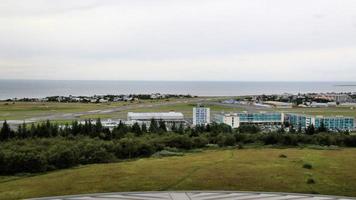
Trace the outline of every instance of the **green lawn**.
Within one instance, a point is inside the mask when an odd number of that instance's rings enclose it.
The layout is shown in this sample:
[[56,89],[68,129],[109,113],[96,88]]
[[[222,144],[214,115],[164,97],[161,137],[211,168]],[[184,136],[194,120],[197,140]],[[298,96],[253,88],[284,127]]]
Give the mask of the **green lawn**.
[[[356,155],[356,149],[350,148],[339,150],[284,149],[273,149],[264,148],[260,149],[226,150],[209,150],[199,153],[191,153],[181,157],[149,158],[110,164],[101,164],[84,166],[72,169],[58,171],[30,177],[6,177],[0,178],[0,199],[18,199],[45,196],[103,192],[186,190],[230,190],[314,193],[338,195],[356,196]],[[301,166],[305,163],[309,163],[314,167],[311,169],[305,169]],[[312,178],[317,182],[314,184],[306,184],[308,178]],[[279,154],[285,154],[288,158],[280,158]]]

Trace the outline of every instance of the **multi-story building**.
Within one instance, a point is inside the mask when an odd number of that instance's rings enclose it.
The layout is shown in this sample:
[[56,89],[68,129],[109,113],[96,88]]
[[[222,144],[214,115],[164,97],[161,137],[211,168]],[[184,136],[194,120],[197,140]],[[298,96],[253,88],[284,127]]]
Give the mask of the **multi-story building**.
[[219,114],[216,114],[214,117],[214,121],[217,123],[221,123],[226,124],[232,127],[233,128],[238,128],[240,126],[239,117],[237,114],[238,113],[223,113]]
[[215,122],[220,123],[224,123],[229,125],[233,128],[238,128],[241,124],[245,124],[266,125],[279,125],[283,124],[284,120],[284,114],[275,112],[277,113],[272,112],[270,113],[266,112],[252,113],[243,112],[245,113],[237,113],[223,114],[219,114],[215,116]]
[[198,106],[193,108],[193,124],[194,126],[199,125],[206,125],[210,123],[210,108]]
[[148,127],[149,126],[152,119],[159,121],[164,121],[167,125],[168,127],[174,124],[178,125],[183,124],[183,125],[186,123],[183,113],[177,112],[154,112],[142,113],[128,112],[127,118],[128,122],[129,123],[134,124],[132,123],[139,122],[137,123],[141,124],[145,123]]
[[323,123],[325,127],[326,128],[331,131],[350,131],[355,129],[355,118],[351,117],[335,116],[330,117],[318,116],[312,116],[300,114],[286,114],[286,119],[289,123],[295,127],[304,129],[310,126],[310,125],[314,125],[315,129],[321,127]]

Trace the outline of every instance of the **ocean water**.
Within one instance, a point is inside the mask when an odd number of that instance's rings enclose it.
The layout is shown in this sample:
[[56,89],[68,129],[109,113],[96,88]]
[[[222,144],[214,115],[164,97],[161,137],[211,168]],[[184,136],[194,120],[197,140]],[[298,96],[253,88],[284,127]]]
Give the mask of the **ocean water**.
[[66,96],[71,95],[83,95],[120,94],[144,94],[155,93],[178,94],[188,94],[202,96],[231,96],[244,95],[267,94],[271,94],[294,93],[292,94],[311,92],[356,92],[356,82],[236,82],[190,81],[105,81],[82,81],[62,80],[58,81],[50,80],[0,80],[0,99],[31,97],[42,97],[60,95]]

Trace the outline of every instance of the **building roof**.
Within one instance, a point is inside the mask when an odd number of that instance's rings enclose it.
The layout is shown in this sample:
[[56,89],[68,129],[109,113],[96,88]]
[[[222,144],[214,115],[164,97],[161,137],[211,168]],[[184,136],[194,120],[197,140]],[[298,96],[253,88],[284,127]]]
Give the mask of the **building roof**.
[[179,112],[152,112],[142,113],[128,112],[128,119],[131,120],[141,120],[158,119],[166,120],[171,119],[184,119],[184,117],[183,113]]

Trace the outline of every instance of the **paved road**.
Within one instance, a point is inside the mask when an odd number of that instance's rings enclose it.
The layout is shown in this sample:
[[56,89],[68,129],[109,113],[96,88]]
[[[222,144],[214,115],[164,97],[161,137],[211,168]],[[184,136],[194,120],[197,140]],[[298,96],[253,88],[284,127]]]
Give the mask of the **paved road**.
[[143,192],[145,193],[137,192],[132,193],[115,193],[97,194],[93,194],[74,196],[51,197],[43,198],[38,198],[38,200],[221,200],[275,200],[351,200],[356,198],[344,197],[329,196],[317,195],[299,194],[287,193],[271,193],[249,192]]

